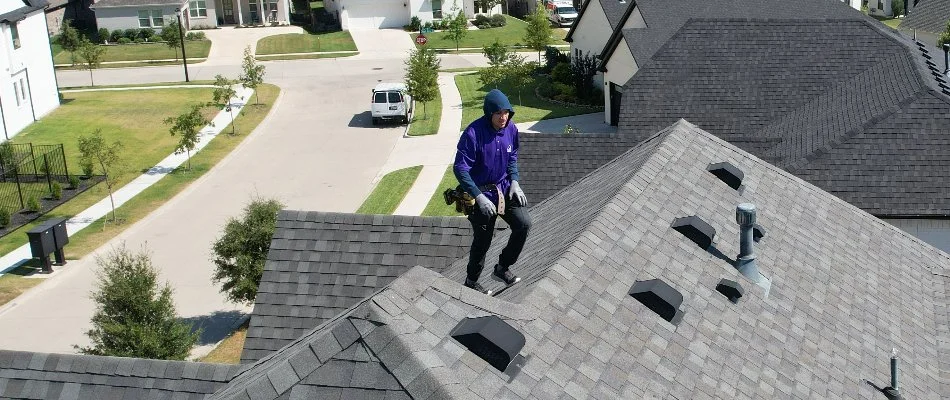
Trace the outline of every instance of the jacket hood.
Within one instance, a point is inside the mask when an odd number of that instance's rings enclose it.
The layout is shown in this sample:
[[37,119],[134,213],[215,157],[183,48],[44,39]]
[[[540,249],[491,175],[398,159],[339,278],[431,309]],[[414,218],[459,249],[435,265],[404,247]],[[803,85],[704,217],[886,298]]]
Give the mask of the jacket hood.
[[489,115],[500,110],[505,109],[509,110],[509,120],[514,117],[515,111],[504,93],[497,89],[492,89],[486,96],[484,100],[483,110],[485,115]]

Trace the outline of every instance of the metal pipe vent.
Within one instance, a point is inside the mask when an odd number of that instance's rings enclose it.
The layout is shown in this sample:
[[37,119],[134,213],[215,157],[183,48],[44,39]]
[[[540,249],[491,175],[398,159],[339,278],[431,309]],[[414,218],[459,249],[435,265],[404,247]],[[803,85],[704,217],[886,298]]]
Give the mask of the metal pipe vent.
[[[759,270],[756,261],[756,256],[754,250],[756,219],[757,221],[755,204],[749,203],[742,203],[737,206],[736,213],[736,220],[740,227],[739,238],[740,244],[740,248],[735,265],[735,268],[742,274],[764,289],[766,297],[770,289],[771,283]],[[760,234],[764,236],[764,229],[759,227]]]

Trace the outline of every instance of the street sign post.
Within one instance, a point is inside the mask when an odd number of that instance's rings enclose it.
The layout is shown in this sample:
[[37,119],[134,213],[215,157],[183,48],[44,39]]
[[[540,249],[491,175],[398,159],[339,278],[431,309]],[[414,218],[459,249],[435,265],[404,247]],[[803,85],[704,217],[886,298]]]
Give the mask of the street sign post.
[[428,40],[424,34],[420,34],[415,38],[415,42],[419,45],[424,45],[426,44]]

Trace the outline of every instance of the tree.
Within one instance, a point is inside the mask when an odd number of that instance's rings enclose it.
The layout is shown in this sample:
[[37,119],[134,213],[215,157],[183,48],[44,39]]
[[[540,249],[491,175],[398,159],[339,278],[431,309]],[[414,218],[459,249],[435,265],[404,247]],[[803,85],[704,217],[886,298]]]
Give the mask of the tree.
[[190,157],[190,153],[198,144],[200,131],[205,125],[209,125],[210,121],[205,118],[201,113],[201,105],[192,105],[190,110],[176,117],[168,117],[163,122],[167,125],[172,125],[169,131],[172,136],[179,135],[179,141],[175,150],[175,154],[187,153],[188,164],[187,169],[191,170]]
[[505,65],[511,54],[507,46],[502,44],[496,39],[494,43],[483,47],[483,54],[488,60],[489,67],[478,70],[479,80],[485,85],[492,85],[497,89],[499,81],[502,81],[505,75]]
[[74,54],[81,44],[81,36],[77,30],[72,25],[71,20],[63,20],[58,40],[60,45],[64,50],[69,51],[74,58],[75,63],[75,54]]
[[246,205],[239,219],[231,217],[226,223],[221,237],[215,240],[212,246],[213,256],[212,260],[217,267],[213,278],[214,282],[223,282],[221,291],[233,302],[252,303],[256,295],[272,237],[275,230],[277,213],[285,206],[276,199],[256,198]]
[[259,97],[256,89],[263,81],[265,74],[265,65],[258,65],[251,50],[250,46],[247,46],[244,51],[244,56],[242,64],[243,72],[239,78],[244,87],[255,90],[255,104],[259,104]]
[[405,62],[406,68],[405,81],[409,95],[415,100],[422,102],[424,111],[424,116],[427,115],[426,108],[426,103],[435,99],[438,95],[438,70],[440,67],[440,62],[433,49],[417,48],[410,53],[410,57]]
[[891,2],[891,6],[892,16],[896,19],[899,15],[904,14],[904,1],[902,0],[892,0]]
[[546,46],[552,43],[552,32],[551,25],[547,17],[547,13],[542,2],[538,2],[537,6],[534,12],[528,16],[527,25],[524,38],[525,42],[529,48],[536,50],[538,53],[538,60],[541,61],[541,52],[545,50]]
[[180,27],[177,21],[173,21],[163,27],[160,35],[161,39],[165,42],[168,47],[172,48],[175,54],[175,59],[177,62],[179,52],[178,50],[182,45],[180,33]]
[[100,269],[97,273],[99,280],[97,290],[91,295],[97,306],[92,321],[93,328],[85,333],[92,341],[92,347],[76,347],[82,354],[174,360],[184,360],[199,337],[199,332],[192,332],[192,327],[179,321],[172,299],[172,290],[167,281],[160,289],[157,282],[158,272],[151,262],[149,253],[144,249],[135,255],[123,245],[105,256],[96,258]]
[[236,95],[236,91],[233,89],[233,85],[238,81],[228,79],[219,74],[215,76],[215,80],[213,94],[213,102],[217,105],[224,106],[225,108],[230,114],[231,120],[232,136],[235,132],[233,110],[230,99]]
[[[458,52],[460,41],[468,34],[468,21],[463,11],[459,10],[449,19],[446,38],[454,41],[456,45],[456,49]],[[456,11],[455,6],[452,11]]]
[[80,154],[80,165],[97,165],[105,178],[104,181],[109,191],[109,196],[112,209],[112,222],[117,222],[113,193],[114,186],[117,184],[119,173],[117,173],[117,164],[119,160],[119,153],[123,146],[119,140],[110,145],[106,143],[101,134],[101,129],[96,129],[91,136],[80,136],[78,140],[78,147]]
[[526,62],[526,58],[513,53],[508,58],[504,66],[504,80],[511,86],[517,88],[518,93],[519,105],[522,105],[521,92],[524,87],[531,83],[533,72],[538,68],[538,64],[534,62]]
[[80,45],[78,49],[78,54],[81,61],[80,68],[83,69],[89,70],[90,76],[91,86],[94,86],[93,73],[93,69],[98,69],[101,65],[103,55],[106,49],[94,43],[83,37]]

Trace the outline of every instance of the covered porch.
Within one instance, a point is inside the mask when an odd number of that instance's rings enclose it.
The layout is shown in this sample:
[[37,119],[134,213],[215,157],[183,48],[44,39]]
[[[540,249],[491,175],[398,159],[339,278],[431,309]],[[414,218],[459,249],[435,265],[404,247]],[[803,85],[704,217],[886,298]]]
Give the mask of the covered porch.
[[289,2],[286,0],[214,0],[218,18],[218,25],[240,25],[285,24],[289,24]]

